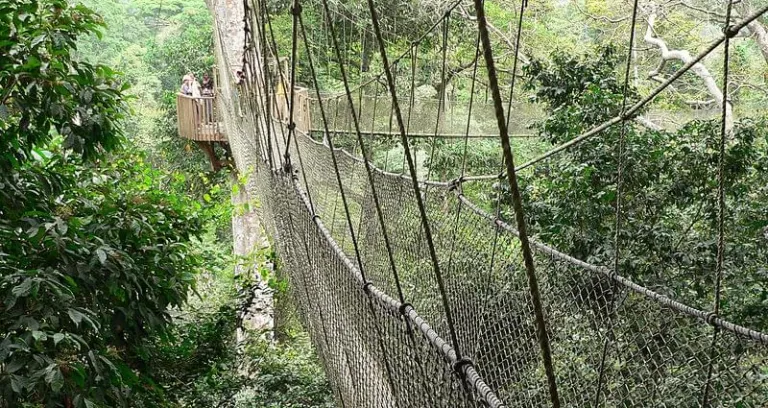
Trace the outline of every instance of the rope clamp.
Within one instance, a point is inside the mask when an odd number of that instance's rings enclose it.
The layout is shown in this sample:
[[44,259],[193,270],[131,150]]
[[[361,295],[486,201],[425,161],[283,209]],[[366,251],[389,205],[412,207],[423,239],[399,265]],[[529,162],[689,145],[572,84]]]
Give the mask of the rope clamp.
[[458,190],[461,186],[461,184],[465,181],[464,176],[460,176],[460,177],[454,179],[449,182],[448,187],[448,191],[453,191]]
[[362,288],[363,292],[369,295],[370,295],[371,291],[371,286],[373,286],[372,282],[367,282],[363,284]]
[[718,314],[716,312],[712,311],[713,312],[709,312],[705,317],[705,321],[709,324],[713,326],[715,326],[714,320],[718,317]]
[[729,26],[723,28],[723,33],[726,37],[730,39],[736,37],[740,31],[741,30],[737,29],[735,25],[729,25]]
[[474,367],[473,361],[467,357],[462,357],[453,363],[453,371],[460,375],[463,379],[465,377],[465,373],[466,367]]
[[289,131],[294,131],[296,127],[296,126],[295,122],[292,122],[288,124],[287,127]]
[[295,2],[293,8],[292,6],[291,11],[292,15],[297,16],[301,15],[302,11],[302,7],[300,3],[296,2]]
[[399,308],[399,313],[403,316],[407,315],[410,310],[413,310],[413,308],[412,304],[408,303],[402,303]]

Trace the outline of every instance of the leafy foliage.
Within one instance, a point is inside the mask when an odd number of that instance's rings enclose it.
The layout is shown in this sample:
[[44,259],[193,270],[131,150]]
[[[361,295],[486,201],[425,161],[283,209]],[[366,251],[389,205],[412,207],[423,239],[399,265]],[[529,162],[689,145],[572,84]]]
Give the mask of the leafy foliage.
[[46,152],[47,157],[15,171],[3,181],[0,257],[2,305],[0,358],[8,368],[0,379],[3,400],[46,403],[55,406],[83,406],[89,404],[125,405],[133,386],[140,393],[144,392],[139,386],[144,380],[133,371],[142,369],[140,354],[146,337],[164,332],[171,319],[167,308],[182,305],[194,281],[194,271],[199,262],[187,244],[201,228],[201,220],[196,213],[199,206],[185,198],[157,189],[157,174],[146,167],[135,157],[121,158],[99,165],[85,166],[66,156]]
[[[625,123],[626,146],[624,155],[620,271],[644,284],[663,291],[674,298],[706,309],[711,308],[714,287],[717,227],[717,170],[720,121],[692,121],[676,131],[648,131],[629,122]],[[615,254],[613,239],[615,229],[616,177],[618,166],[617,145],[623,127],[617,125],[542,166],[524,181],[529,222],[541,239],[574,256],[602,265],[611,265]],[[736,320],[755,327],[768,327],[764,280],[768,249],[764,231],[768,223],[765,189],[768,160],[765,147],[768,141],[765,122],[745,119],[739,122],[726,147],[724,172],[726,189],[727,259],[723,313]],[[622,90],[615,76],[617,61],[612,48],[603,48],[596,55],[578,58],[553,55],[551,63],[534,62],[524,70],[537,101],[546,104],[548,117],[537,126],[540,135],[555,144],[563,142],[616,115],[621,110]],[[637,97],[633,90],[628,97]]]
[[118,145],[121,135],[118,122],[124,115],[123,92],[127,87],[119,82],[116,73],[108,67],[75,61],[72,56],[78,36],[97,32],[103,26],[100,18],[87,8],[81,6],[69,7],[67,0],[2,0],[0,4],[0,115],[0,168],[6,170],[22,161],[29,159],[29,154],[34,147],[49,141],[53,130],[64,137],[64,145],[87,158],[95,157],[102,147],[108,150]]

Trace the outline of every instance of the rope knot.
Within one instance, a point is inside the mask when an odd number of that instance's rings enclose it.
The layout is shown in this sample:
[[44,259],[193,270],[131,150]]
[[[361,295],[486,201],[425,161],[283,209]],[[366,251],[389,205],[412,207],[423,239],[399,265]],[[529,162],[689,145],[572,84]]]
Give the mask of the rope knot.
[[727,39],[728,38],[733,38],[738,34],[740,30],[734,25],[730,25],[726,27],[724,27],[723,32]]
[[462,357],[453,363],[452,368],[454,372],[458,374],[463,378],[465,377],[465,371],[467,367],[474,367],[474,364],[472,360],[466,357]]
[[705,316],[705,321],[709,324],[713,326],[716,324],[714,322],[718,315],[716,312],[712,311]]
[[400,305],[399,309],[399,313],[403,316],[407,315],[409,311],[413,309],[413,306],[409,303],[404,303]]
[[294,131],[296,127],[296,126],[295,122],[290,122],[292,123],[289,123],[287,127],[289,131]]
[[297,3],[295,3],[291,10],[292,15],[297,16],[301,15],[302,11],[302,7],[301,4]]

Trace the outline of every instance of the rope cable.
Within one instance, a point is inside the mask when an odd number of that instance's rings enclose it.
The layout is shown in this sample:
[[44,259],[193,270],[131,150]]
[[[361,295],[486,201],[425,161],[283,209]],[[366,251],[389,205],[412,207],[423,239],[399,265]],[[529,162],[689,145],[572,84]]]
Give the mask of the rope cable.
[[[522,201],[515,171],[513,155],[511,149],[503,103],[501,99],[495,67],[495,63],[486,20],[483,0],[474,0],[477,16],[478,28],[483,47],[483,52],[488,76],[489,86],[495,106],[495,112],[501,140],[504,153],[511,193],[511,198],[514,210],[528,281],[529,289],[537,323],[537,336],[539,340],[545,371],[548,382],[551,401],[554,408],[560,408],[560,402],[552,360],[552,354],[535,269],[534,261],[528,237]],[[514,51],[519,55],[519,48]]]
[[[441,63],[441,83],[439,92],[438,107],[434,132],[431,142],[429,161],[426,178],[429,179],[434,165],[434,157],[437,140],[437,136],[443,128],[444,117],[444,105],[447,91],[446,74],[447,53],[448,43],[448,38],[450,19],[450,13],[448,13],[443,20]],[[410,93],[414,93],[412,89]]]
[[[617,176],[615,210],[614,253],[613,270],[616,274],[620,273],[622,214],[623,209],[624,169],[624,162],[627,127],[627,121],[623,119],[617,146]],[[632,55],[634,47],[636,24],[639,5],[638,0],[634,0],[630,30],[627,60],[624,75],[624,80],[622,96],[621,114],[624,118],[627,105],[630,73],[632,64]],[[609,349],[615,337],[613,316],[611,313],[608,318],[608,334],[604,341],[600,361],[598,381],[595,398],[595,406],[599,406],[602,389],[605,379],[605,366]],[[612,290],[614,294],[610,300],[609,312],[614,310],[618,285],[617,281],[612,281]]]
[[[725,165],[726,143],[732,129],[727,128],[730,101],[728,90],[729,86],[730,62],[730,23],[732,12],[733,0],[728,0],[725,23],[723,31],[726,35],[723,54],[723,97],[720,135],[718,145],[717,184],[717,251],[713,308],[712,315],[717,317],[720,311],[726,246],[725,237],[725,220],[726,214],[725,189]],[[714,370],[714,365],[717,343],[720,330],[718,326],[714,325],[705,385],[702,400],[702,407],[707,408],[710,404],[711,382]]]
[[429,222],[417,179],[415,171],[414,161],[410,154],[410,150],[405,128],[397,97],[395,84],[378,21],[378,15],[372,0],[368,0],[368,6],[370,10],[372,22],[376,36],[392,101],[401,135],[401,140],[408,165],[412,183],[430,256],[437,282],[450,333],[452,345],[459,360],[462,358],[451,309],[448,301],[436,251]]

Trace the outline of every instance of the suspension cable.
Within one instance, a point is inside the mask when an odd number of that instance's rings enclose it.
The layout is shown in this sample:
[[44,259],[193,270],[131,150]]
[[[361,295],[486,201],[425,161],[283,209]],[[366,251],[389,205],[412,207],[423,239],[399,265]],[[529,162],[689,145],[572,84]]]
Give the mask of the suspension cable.
[[[560,408],[560,403],[552,360],[551,348],[544,315],[535,269],[534,261],[528,237],[522,201],[515,171],[513,155],[511,149],[503,103],[501,99],[498,82],[484,8],[483,0],[474,0],[476,10],[479,33],[482,42],[484,55],[490,88],[495,107],[495,112],[507,169],[512,201],[519,233],[519,237],[528,279],[528,283],[536,318],[538,337],[541,349],[544,366],[548,382],[551,401],[554,408]],[[519,54],[519,48],[514,51]]]
[[391,97],[401,135],[401,139],[409,169],[416,199],[430,255],[447,321],[453,347],[459,360],[463,358],[461,353],[453,317],[447,296],[431,230],[415,171],[414,161],[410,154],[410,149],[402,116],[397,99],[397,94],[394,81],[378,21],[378,14],[372,0],[368,0],[368,5],[370,10],[372,22],[377,39]]
[[[717,255],[715,275],[715,286],[712,317],[717,317],[720,311],[725,257],[725,214],[726,210],[725,195],[725,165],[726,141],[733,129],[728,129],[730,102],[729,97],[730,49],[730,34],[735,35],[730,26],[732,12],[733,0],[728,0],[725,23],[723,30],[726,36],[724,45],[723,68],[723,93],[722,110],[717,169],[717,237]],[[713,324],[713,332],[706,378],[702,400],[702,407],[707,408],[710,404],[711,382],[714,370],[714,364],[717,344],[720,331],[719,326]]]

